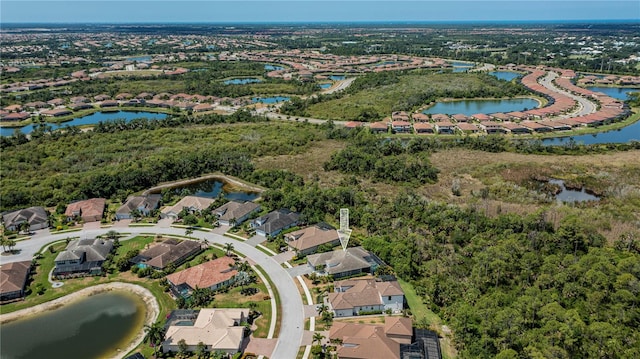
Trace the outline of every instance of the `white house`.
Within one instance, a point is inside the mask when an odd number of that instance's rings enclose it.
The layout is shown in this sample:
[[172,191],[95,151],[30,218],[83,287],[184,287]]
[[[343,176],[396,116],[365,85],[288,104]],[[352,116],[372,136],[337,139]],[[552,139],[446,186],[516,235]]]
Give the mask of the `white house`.
[[404,294],[398,282],[396,281],[378,281],[374,279],[356,279],[354,280],[346,280],[335,282],[335,292],[329,294],[328,300],[330,309],[336,317],[344,317],[360,315],[365,313],[378,312],[384,312],[389,310],[393,313],[400,313],[404,307]]

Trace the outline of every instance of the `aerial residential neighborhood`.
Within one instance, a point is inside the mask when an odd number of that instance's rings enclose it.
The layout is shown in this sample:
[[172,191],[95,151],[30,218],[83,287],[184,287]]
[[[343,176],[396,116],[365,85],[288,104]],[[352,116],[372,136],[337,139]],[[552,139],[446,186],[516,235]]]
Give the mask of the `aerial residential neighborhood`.
[[640,160],[640,5],[635,1],[410,1],[201,1],[193,2],[20,1],[2,1],[0,45],[0,358],[267,359],[640,358]]

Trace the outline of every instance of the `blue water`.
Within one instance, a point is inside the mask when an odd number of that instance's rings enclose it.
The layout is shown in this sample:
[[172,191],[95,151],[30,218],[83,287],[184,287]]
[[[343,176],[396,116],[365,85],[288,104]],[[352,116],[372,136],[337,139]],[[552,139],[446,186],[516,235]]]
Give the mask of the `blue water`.
[[223,193],[225,198],[229,200],[246,201],[251,201],[259,197],[259,193],[253,192],[228,192],[224,190],[224,183],[218,180],[212,179],[214,180],[207,180],[197,183],[175,188],[176,192],[180,193],[181,189],[186,189],[191,195],[200,197],[215,198],[221,193]]
[[615,143],[627,143],[633,140],[640,141],[640,121],[636,121],[636,122],[621,129],[604,132],[596,134],[581,135],[577,136],[548,138],[542,140],[542,145],[565,145],[569,143],[572,138],[576,144],[592,144]]
[[333,75],[329,76],[329,79],[334,81],[338,81],[343,80],[346,78],[344,75]]
[[238,85],[253,83],[257,83],[261,82],[261,80],[256,78],[239,78],[235,79],[232,79],[223,81],[225,85],[227,85],[231,84]]
[[265,65],[264,68],[265,70],[272,71],[279,71],[284,69],[284,67],[272,65]]
[[600,92],[604,93],[609,96],[621,100],[629,100],[629,93],[634,92],[640,92],[640,88],[631,88],[609,87],[601,87],[594,86],[586,88],[595,92]]
[[150,62],[152,58],[150,57],[152,56],[139,56],[137,57],[130,57],[125,59],[128,61],[146,62]]
[[[66,126],[71,126],[92,125],[101,122],[110,121],[118,119],[124,119],[128,122],[134,119],[140,118],[157,119],[165,119],[168,114],[161,113],[143,112],[121,111],[115,112],[97,112],[87,116],[74,119],[70,121],[63,122],[59,124],[46,123],[54,129],[64,128]],[[0,127],[0,136],[11,136],[16,128]],[[33,124],[32,124],[19,128],[22,133],[27,134],[33,131]]]
[[451,63],[453,67],[453,72],[464,72],[469,70],[475,66],[475,64],[474,63],[464,62],[453,61]]
[[495,71],[493,72],[489,72],[490,75],[494,76],[499,79],[506,81],[510,81],[514,79],[522,76],[523,75],[515,72],[505,71]]
[[291,98],[287,97],[277,96],[275,97],[264,97],[266,98],[256,97],[252,98],[252,102],[255,103],[259,103],[272,104],[280,102],[287,101]]
[[479,113],[489,114],[493,113],[502,112],[522,111],[526,109],[538,108],[538,103],[536,100],[525,98],[520,98],[516,99],[490,100],[469,100],[445,102],[439,102],[422,113],[429,114],[435,114],[439,113],[448,114],[459,114],[471,115]]
[[599,197],[589,193],[583,187],[580,191],[572,189],[567,189],[565,185],[563,180],[551,179],[547,182],[557,185],[561,187],[561,191],[555,196],[557,201],[561,203],[564,202],[571,202],[569,203],[578,202],[595,201],[599,201]]
[[326,84],[319,84],[319,87],[322,89],[326,89],[331,87],[333,85],[329,83],[324,83]]

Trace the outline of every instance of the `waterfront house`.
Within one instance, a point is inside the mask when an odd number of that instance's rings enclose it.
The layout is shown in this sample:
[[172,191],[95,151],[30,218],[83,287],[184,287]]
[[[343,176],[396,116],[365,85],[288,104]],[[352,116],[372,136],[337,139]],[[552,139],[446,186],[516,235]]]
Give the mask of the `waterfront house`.
[[45,110],[40,112],[40,114],[46,117],[60,117],[70,115],[73,113],[71,110],[64,108],[55,108],[57,109]]
[[192,214],[199,213],[204,210],[208,208],[211,204],[215,202],[215,199],[203,197],[195,196],[186,196],[179,201],[175,205],[164,208],[161,212],[161,218],[170,218],[174,220],[178,219],[180,213],[184,210]]
[[194,289],[199,288],[208,288],[214,290],[218,290],[232,285],[236,280],[239,273],[235,268],[235,259],[225,256],[171,274],[166,277],[170,285],[172,292],[175,296],[189,297]]
[[491,121],[480,122],[479,127],[483,130],[488,134],[502,134],[506,133],[506,131],[503,127],[501,123],[499,123]]
[[370,123],[369,127],[371,132],[374,133],[387,133],[388,131],[388,122],[382,121],[378,122]]
[[419,122],[414,124],[413,126],[416,133],[434,133],[433,124],[432,124],[428,122]]
[[3,303],[24,298],[25,294],[25,290],[28,278],[31,271],[32,261],[21,261],[19,262],[8,263],[0,265],[0,303]]
[[23,223],[27,222],[29,225],[29,231],[33,231],[46,228],[48,227],[48,212],[43,207],[36,206],[6,213],[1,216],[4,224],[5,229],[12,231],[18,231]]
[[67,207],[65,211],[65,215],[67,218],[67,222],[78,218],[85,222],[90,222],[99,221],[103,218],[104,211],[106,204],[106,200],[103,198],[94,198],[91,199],[70,203]]
[[428,122],[429,120],[429,116],[423,113],[415,113],[411,116],[414,122]]
[[316,252],[319,246],[324,245],[332,247],[338,245],[340,242],[338,234],[335,228],[325,223],[321,223],[311,226],[292,232],[286,234],[285,239],[290,249],[295,250],[300,255],[306,255]]
[[65,250],[59,253],[55,259],[55,267],[53,273],[54,276],[65,276],[81,274],[98,275],[102,273],[102,265],[113,248],[113,240],[105,240],[97,238],[95,239],[82,239],[70,241]]
[[279,210],[271,212],[255,219],[250,222],[250,227],[256,230],[256,235],[265,237],[270,236],[272,237],[287,229],[297,225],[301,214],[285,209],[279,209]]
[[456,124],[457,129],[461,131],[463,133],[472,133],[470,134],[478,133],[480,130],[478,126],[472,123],[461,122]]
[[[241,324],[245,323],[250,309],[238,308],[202,308],[189,317],[190,321],[182,318],[176,321],[175,325],[169,324],[166,330],[165,339],[162,344],[162,349],[164,353],[170,351],[177,352],[179,349],[179,344],[182,340],[187,346],[187,351],[193,352],[197,351],[198,343],[202,342],[205,346],[207,351],[212,352],[222,352],[232,355],[240,351],[245,337],[245,327]],[[169,318],[176,316],[172,313]]]
[[411,132],[411,123],[407,121],[399,120],[395,120],[391,122],[391,128],[394,133],[407,133]]
[[161,194],[153,194],[145,196],[135,196],[129,197],[123,205],[117,209],[116,214],[116,220],[128,219],[132,219],[131,212],[134,210],[138,210],[142,215],[147,216],[149,215],[151,211],[157,209],[159,204],[161,200]]
[[99,107],[103,108],[118,107],[119,105],[119,103],[117,101],[113,100],[105,100],[100,103]]
[[31,114],[28,112],[12,112],[10,113],[9,113],[3,117],[2,118],[3,121],[15,121],[17,122],[26,120],[30,118]]
[[377,312],[381,313],[388,310],[393,313],[400,313],[404,307],[404,294],[398,282],[396,281],[379,281],[370,278],[368,279],[357,279],[338,281],[334,282],[335,291],[328,296],[329,307],[334,313],[335,317],[341,317],[354,316],[369,312]]
[[438,122],[435,124],[435,128],[438,134],[454,134],[455,132],[456,125],[451,122],[447,121],[442,121],[444,122]]
[[178,266],[201,252],[203,249],[201,244],[195,241],[187,240],[180,241],[175,239],[168,239],[160,243],[154,245],[130,260],[131,263],[142,266],[149,266],[157,270],[163,270],[171,264]]
[[218,218],[219,224],[227,226],[236,226],[241,224],[253,214],[259,212],[261,208],[261,206],[253,202],[247,201],[248,202],[230,201],[215,209],[214,212]]

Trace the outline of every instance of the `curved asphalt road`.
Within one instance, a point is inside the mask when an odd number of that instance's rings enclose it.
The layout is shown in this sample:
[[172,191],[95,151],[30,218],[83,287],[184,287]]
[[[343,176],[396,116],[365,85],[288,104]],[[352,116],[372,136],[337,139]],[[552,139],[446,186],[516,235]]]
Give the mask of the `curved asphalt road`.
[[563,94],[578,102],[578,108],[572,112],[568,114],[558,117],[565,118],[569,118],[583,116],[591,113],[596,112],[596,105],[591,101],[584,97],[575,95],[566,90],[555,85],[553,82],[558,76],[558,74],[550,70],[547,75],[541,79],[539,83],[545,87],[555,92]]
[[[296,358],[302,342],[304,327],[304,310],[301,296],[292,278],[282,266],[265,253],[250,245],[238,240],[209,232],[194,231],[191,237],[222,245],[229,242],[234,244],[234,249],[252,260],[263,269],[279,292],[281,307],[281,322],[280,331],[275,349],[269,357],[281,359]],[[150,226],[148,227],[108,228],[92,230],[86,230],[49,235],[36,234],[31,239],[18,241],[15,249],[20,250],[20,254],[9,256],[0,256],[1,264],[17,261],[30,260],[44,246],[49,243],[71,237],[90,238],[104,234],[110,230],[136,235],[143,234],[160,234],[184,236],[186,230],[179,228],[171,228]]]

